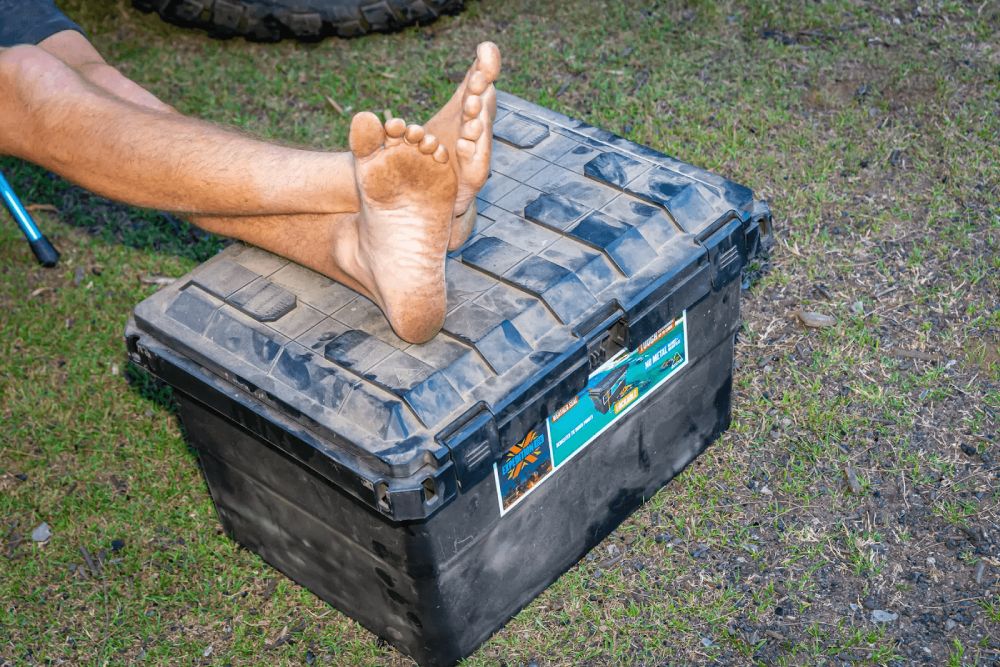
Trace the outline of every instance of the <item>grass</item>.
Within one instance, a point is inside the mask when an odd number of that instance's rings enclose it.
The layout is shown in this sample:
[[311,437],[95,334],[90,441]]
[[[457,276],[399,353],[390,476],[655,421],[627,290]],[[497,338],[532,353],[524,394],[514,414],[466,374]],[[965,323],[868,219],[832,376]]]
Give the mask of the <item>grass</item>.
[[[742,664],[987,664],[1000,657],[998,422],[1000,407],[1000,90],[999,13],[991,3],[754,3],[471,2],[464,15],[392,35],[307,45],[222,42],[166,25],[117,1],[68,0],[62,4],[111,62],[182,111],[274,139],[325,148],[344,146],[349,118],[328,106],[326,94],[347,110],[388,109],[405,118],[425,118],[445,99],[480,38],[497,40],[505,54],[502,88],[748,184],[775,209],[779,243],[768,272],[744,297],[732,428],[701,458],[467,660],[468,665]],[[57,207],[36,217],[64,255],[58,269],[38,269],[12,223],[0,224],[0,424],[0,664],[408,664],[405,658],[223,536],[193,455],[183,440],[168,397],[143,377],[128,376],[121,334],[130,308],[155,290],[143,277],[182,274],[221,248],[221,241],[170,216],[111,204],[25,163],[0,158],[0,166],[26,202]],[[838,320],[829,330],[804,330],[793,317],[798,308],[821,311]],[[29,533],[44,520],[53,530],[48,544],[34,544]],[[872,623],[871,606],[900,614],[892,623]],[[858,477],[857,493],[847,483],[848,468]]]

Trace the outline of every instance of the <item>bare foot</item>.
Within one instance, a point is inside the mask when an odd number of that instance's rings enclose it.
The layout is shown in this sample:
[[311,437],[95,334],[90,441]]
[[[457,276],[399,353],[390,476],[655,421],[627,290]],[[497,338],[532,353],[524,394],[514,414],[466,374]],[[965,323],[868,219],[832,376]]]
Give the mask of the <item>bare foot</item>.
[[449,101],[426,125],[428,131],[433,132],[454,157],[453,166],[457,179],[457,188],[451,234],[447,249],[454,250],[461,246],[468,237],[475,220],[475,196],[488,179],[492,139],[492,126],[496,113],[496,96],[493,84],[500,72],[501,61],[498,47],[491,42],[483,42],[477,48],[477,57],[462,83]]
[[353,117],[349,141],[354,163],[353,174],[360,203],[358,212],[332,214],[228,217],[199,216],[195,222],[205,229],[239,238],[279,254],[341,282],[375,301],[382,309],[396,334],[413,344],[427,341],[438,332],[445,318],[445,254],[451,234],[457,179],[446,147],[420,125],[407,125],[400,119],[392,119],[383,126],[375,115],[366,111]]
[[365,286],[386,315],[397,335],[412,343],[426,342],[440,330],[445,316],[445,256],[450,236],[457,181],[446,147],[432,134],[419,125],[406,126],[402,119],[391,119],[384,126],[373,113],[365,112],[353,116],[349,141],[355,159],[355,176],[361,200],[361,211],[357,218],[357,243],[355,257],[342,257],[340,263],[358,282]]

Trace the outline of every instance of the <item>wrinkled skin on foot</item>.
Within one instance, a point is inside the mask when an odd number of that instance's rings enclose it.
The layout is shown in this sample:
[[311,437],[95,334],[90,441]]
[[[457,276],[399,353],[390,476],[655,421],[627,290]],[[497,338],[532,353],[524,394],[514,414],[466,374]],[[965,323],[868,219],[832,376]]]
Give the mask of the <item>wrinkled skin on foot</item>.
[[498,47],[490,41],[478,45],[476,59],[451,99],[426,125],[428,131],[433,132],[449,150],[457,180],[457,189],[452,226],[448,249],[455,250],[467,240],[475,221],[475,197],[488,179],[492,144],[492,126],[496,113],[496,92],[493,84],[500,72],[501,60]]
[[357,218],[357,247],[351,274],[367,289],[386,315],[395,332],[404,340],[415,343],[426,342],[440,330],[445,316],[445,254],[449,243],[458,180],[447,150],[434,135],[418,125],[406,126],[402,119],[392,119],[383,126],[374,114],[363,112],[353,117],[350,133],[350,147],[355,159],[355,174],[361,201],[361,211]]

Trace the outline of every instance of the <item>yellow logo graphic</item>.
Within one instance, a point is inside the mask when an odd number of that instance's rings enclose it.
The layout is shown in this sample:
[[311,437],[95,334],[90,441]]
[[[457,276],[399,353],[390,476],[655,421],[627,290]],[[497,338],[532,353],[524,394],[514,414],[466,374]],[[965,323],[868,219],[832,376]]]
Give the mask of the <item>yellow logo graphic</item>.
[[503,464],[503,471],[507,478],[512,480],[517,478],[525,466],[536,462],[541,454],[541,445],[545,438],[531,429],[521,442],[510,448],[507,461]]
[[639,397],[639,389],[636,387],[632,387],[622,398],[615,402],[614,409],[615,414],[619,413],[631,403]]

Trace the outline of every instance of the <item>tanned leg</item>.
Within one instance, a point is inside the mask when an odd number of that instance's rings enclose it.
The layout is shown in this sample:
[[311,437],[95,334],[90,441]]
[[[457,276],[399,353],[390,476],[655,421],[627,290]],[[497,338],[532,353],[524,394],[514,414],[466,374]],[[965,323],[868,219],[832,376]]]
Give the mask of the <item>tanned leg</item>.
[[[360,213],[328,216],[286,216],[278,225],[275,218],[243,218],[240,230],[249,232],[257,245],[278,252],[301,264],[332,277],[366,295],[381,307],[394,330],[403,340],[421,344],[434,336],[443,324],[446,309],[445,276],[446,249],[452,234],[452,217],[458,179],[450,163],[448,151],[437,138],[418,125],[407,126],[401,119],[392,119],[383,126],[375,115],[364,111],[353,118],[349,142],[355,161],[355,175],[361,202]],[[211,230],[212,219],[201,219],[199,224]]]
[[108,64],[92,44],[80,33],[71,30],[57,33],[39,43],[38,47],[57,58],[93,85],[126,101],[155,111],[176,112],[173,108]]
[[[330,174],[330,181],[342,189],[347,189],[352,201],[345,208],[351,213],[330,213],[314,214],[262,211],[237,216],[207,215],[177,211],[207,231],[239,239],[265,248],[322,272],[367,296],[371,296],[371,292],[330,260],[341,246],[356,247],[356,213],[360,208],[353,171],[353,157],[347,170],[342,168],[335,174]],[[39,48],[60,60],[93,86],[128,103],[156,112],[177,114],[175,110],[109,65],[86,39],[74,30],[56,34],[40,43]],[[320,265],[316,261],[317,248],[328,249],[327,260]],[[283,174],[275,174],[275,178],[283,178]]]
[[178,114],[132,103],[91,83],[63,61],[38,46],[18,46],[0,51],[0,151],[39,164],[100,195],[141,206],[197,215],[324,214],[359,210],[351,154],[302,150],[255,140],[239,133]]
[[[490,128],[495,107],[492,82],[500,68],[495,47],[483,51],[456,94],[434,120],[448,133],[447,144],[422,127],[392,120],[383,127],[372,114],[358,114],[351,125],[351,154],[326,154],[275,146],[184,117],[106,64],[90,43],[76,33],[61,33],[35,47],[0,50],[0,92],[14,90],[14,101],[0,97],[0,152],[13,153],[42,164],[108,197],[186,214],[200,227],[263,247],[331,277],[368,296],[381,307],[398,335],[411,342],[424,342],[437,333],[445,317],[445,248],[456,239],[455,210],[469,210],[474,217],[473,199],[488,175]],[[141,175],[129,175],[132,190],[99,171],[77,176],[79,154],[70,154],[68,166],[51,157],[60,151],[36,147],[16,134],[18,116],[5,113],[27,103],[57,105],[62,101],[64,114],[42,114],[43,121],[27,125],[28,137],[69,136],[76,132],[93,132],[97,151],[116,164],[115,177],[120,177],[121,157],[131,157]],[[180,164],[169,163],[185,175],[173,196],[143,182],[163,180],[162,173],[149,173],[150,152],[140,145],[122,155],[121,116],[129,116],[124,126],[127,142],[151,123],[154,141],[174,129],[189,131],[194,153],[225,147],[230,150],[213,163],[174,154]],[[251,157],[241,152],[256,152],[252,157],[264,161],[281,159],[271,175],[286,188],[276,196],[256,189],[253,173],[241,194],[238,182],[215,182],[206,165],[237,172]],[[323,196],[304,202],[318,181],[335,195],[333,205],[315,205]],[[49,95],[24,82],[25,75],[63,92]],[[85,117],[78,124],[65,115],[66,106]],[[114,132],[101,134],[102,125],[115,120]],[[462,160],[450,159],[449,146]],[[287,198],[298,202],[290,210]],[[202,184],[189,183],[200,175]],[[300,193],[281,200],[287,192]]]

